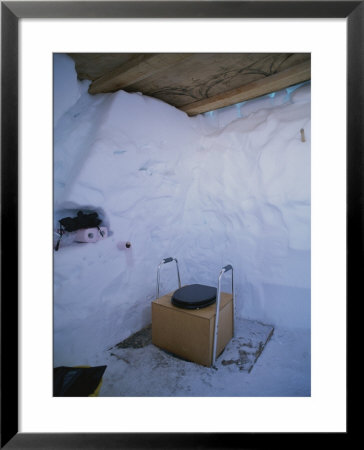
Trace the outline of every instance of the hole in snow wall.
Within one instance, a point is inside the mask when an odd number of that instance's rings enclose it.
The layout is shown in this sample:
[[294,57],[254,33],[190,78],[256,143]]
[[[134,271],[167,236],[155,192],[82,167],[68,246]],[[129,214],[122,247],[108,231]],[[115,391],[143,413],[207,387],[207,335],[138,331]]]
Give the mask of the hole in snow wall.
[[73,219],[78,217],[79,213],[81,212],[85,215],[96,213],[101,222],[97,231],[91,230],[91,226],[86,229],[81,229],[78,231],[68,232],[64,232],[60,241],[60,247],[63,248],[70,245],[75,245],[78,243],[93,243],[111,236],[113,233],[110,229],[110,224],[107,216],[102,208],[89,205],[84,206],[82,205],[76,205],[72,203],[69,203],[54,211],[54,233],[53,238],[54,248],[58,248],[57,243],[61,236],[61,225],[59,221],[65,218],[69,218]]

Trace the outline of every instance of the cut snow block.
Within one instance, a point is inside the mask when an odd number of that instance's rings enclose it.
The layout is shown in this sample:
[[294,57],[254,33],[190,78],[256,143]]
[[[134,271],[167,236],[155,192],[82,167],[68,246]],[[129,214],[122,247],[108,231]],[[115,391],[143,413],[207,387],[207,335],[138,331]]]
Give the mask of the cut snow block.
[[[184,309],[174,306],[171,301],[173,292],[157,299],[152,302],[152,343],[161,348],[184,359],[209,367],[212,363],[214,337],[216,310],[216,303],[201,309]],[[218,336],[217,343],[216,358],[220,355],[233,336],[233,303],[232,294],[225,293],[221,293]]]

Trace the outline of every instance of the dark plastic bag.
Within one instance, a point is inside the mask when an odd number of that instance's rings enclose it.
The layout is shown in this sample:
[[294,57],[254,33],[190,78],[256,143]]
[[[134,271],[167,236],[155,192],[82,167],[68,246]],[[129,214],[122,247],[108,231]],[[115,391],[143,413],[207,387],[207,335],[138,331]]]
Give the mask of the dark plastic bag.
[[107,366],[88,367],[86,368],[60,366],[62,367],[54,368],[53,385],[53,396],[60,397],[84,397],[94,393],[99,384]]
[[96,212],[85,214],[82,211],[78,211],[77,216],[73,218],[69,217],[64,218],[59,221],[64,230],[69,232],[76,231],[80,229],[85,229],[90,228],[97,227],[101,224],[102,220],[98,216]]

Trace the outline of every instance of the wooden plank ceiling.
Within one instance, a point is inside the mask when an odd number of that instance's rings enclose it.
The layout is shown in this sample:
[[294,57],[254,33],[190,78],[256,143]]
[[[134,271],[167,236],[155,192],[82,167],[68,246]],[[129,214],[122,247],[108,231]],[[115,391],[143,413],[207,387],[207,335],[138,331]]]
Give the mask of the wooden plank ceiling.
[[311,75],[311,62],[310,53],[155,53],[69,53],[75,62],[78,78],[82,80],[87,79],[92,81],[89,88],[90,94],[114,92],[121,89],[130,92],[141,92],[146,95],[157,98],[182,110],[191,116],[231,105],[277,91],[310,79]]

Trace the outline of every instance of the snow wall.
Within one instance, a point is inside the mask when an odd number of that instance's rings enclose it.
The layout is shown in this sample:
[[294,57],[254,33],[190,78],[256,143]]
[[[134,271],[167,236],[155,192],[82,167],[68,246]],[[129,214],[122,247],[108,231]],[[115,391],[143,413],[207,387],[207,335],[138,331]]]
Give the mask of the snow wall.
[[[67,55],[54,55],[54,211],[55,229],[60,218],[75,214],[80,209],[98,211],[108,229],[108,237],[95,243],[81,244],[72,242],[72,235],[64,238],[58,252],[54,252],[54,365],[88,364],[95,354],[112,346],[151,322],[151,301],[155,298],[157,267],[163,258],[171,256],[178,258],[182,284],[200,283],[216,286],[220,269],[227,264],[233,265],[237,316],[288,328],[310,328],[310,84],[304,84],[257,99],[191,118],[179,110],[161,101],[136,93],[88,94],[89,81],[78,82],[73,62]],[[177,288],[176,266],[170,262],[161,268],[161,295]],[[223,290],[231,290],[231,271],[223,276]],[[301,141],[300,129],[304,129],[305,142]]]

